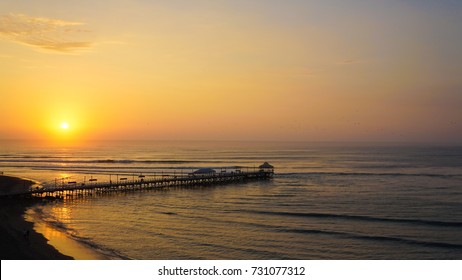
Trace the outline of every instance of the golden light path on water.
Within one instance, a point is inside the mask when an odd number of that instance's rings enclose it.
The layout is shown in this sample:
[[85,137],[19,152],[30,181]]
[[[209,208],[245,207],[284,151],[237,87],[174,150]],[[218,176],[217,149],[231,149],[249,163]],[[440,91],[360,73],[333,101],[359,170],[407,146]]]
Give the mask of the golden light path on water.
[[[25,214],[26,221],[34,222],[34,230],[40,233],[48,240],[48,244],[54,247],[60,252],[65,255],[70,256],[77,260],[91,260],[108,259],[105,255],[99,253],[92,248],[88,247],[83,243],[72,239],[70,235],[54,225],[52,225],[37,216],[36,209],[30,207]],[[53,212],[56,216],[65,219],[63,220],[69,219],[69,215],[70,209],[61,206],[59,207],[54,207]]]

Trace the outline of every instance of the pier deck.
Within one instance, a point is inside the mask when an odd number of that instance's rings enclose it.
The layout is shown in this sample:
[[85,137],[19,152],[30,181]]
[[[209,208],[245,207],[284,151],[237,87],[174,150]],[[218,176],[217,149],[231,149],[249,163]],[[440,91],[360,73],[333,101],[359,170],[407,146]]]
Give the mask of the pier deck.
[[272,169],[259,169],[261,170],[246,172],[226,172],[207,174],[196,174],[192,173],[185,175],[167,175],[152,178],[146,177],[129,180],[125,178],[120,179],[115,182],[111,181],[103,182],[69,182],[66,184],[43,185],[31,189],[26,192],[8,194],[8,196],[33,197],[55,197],[62,198],[72,196],[82,196],[110,192],[153,189],[157,188],[176,187],[204,186],[209,185],[215,185],[249,181],[254,180],[264,180],[271,179],[274,173]]

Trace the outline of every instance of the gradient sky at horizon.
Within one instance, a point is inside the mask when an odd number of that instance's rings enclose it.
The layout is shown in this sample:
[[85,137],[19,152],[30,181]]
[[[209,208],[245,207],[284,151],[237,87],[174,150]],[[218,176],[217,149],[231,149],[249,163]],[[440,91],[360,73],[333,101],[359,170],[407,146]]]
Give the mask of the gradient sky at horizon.
[[[0,139],[106,139],[247,140],[449,142],[462,143],[462,1],[449,0],[365,1],[358,0],[310,1],[241,0],[153,1],[142,0],[62,1],[53,0],[23,1],[0,1]],[[69,123],[69,129],[60,129],[63,122]]]

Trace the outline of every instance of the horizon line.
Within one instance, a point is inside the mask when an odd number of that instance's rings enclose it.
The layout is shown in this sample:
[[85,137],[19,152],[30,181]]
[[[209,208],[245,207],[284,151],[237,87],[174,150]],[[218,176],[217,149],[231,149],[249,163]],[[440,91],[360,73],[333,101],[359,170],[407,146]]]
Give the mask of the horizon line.
[[259,143],[301,143],[324,144],[381,144],[398,145],[402,144],[407,145],[441,145],[462,146],[462,143],[458,141],[441,141],[419,140],[295,140],[273,139],[231,139],[227,140],[223,139],[87,139],[75,141],[57,141],[46,139],[34,138],[36,139],[24,138],[0,138],[0,141],[5,142],[15,141],[26,142],[32,142],[36,141],[42,143],[44,142],[55,143],[59,142],[63,144],[97,142],[214,142],[231,143],[236,142]]

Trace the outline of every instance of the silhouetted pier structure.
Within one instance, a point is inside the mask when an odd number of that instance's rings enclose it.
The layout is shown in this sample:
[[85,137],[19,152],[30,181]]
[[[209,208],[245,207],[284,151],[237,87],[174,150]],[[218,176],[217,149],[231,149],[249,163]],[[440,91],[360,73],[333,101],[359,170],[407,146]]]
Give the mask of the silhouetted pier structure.
[[258,168],[251,171],[241,171],[240,169],[229,172],[223,169],[219,172],[215,172],[215,170],[207,168],[200,169],[185,175],[181,174],[166,174],[151,176],[153,177],[143,175],[133,176],[131,180],[127,177],[120,177],[117,173],[109,176],[117,176],[117,181],[113,181],[99,182],[95,179],[91,179],[87,182],[68,181],[65,184],[64,179],[58,183],[58,179],[52,184],[45,184],[40,187],[36,187],[31,189],[26,192],[11,194],[7,196],[38,197],[49,197],[60,198],[78,196],[88,196],[111,192],[119,192],[140,190],[157,189],[172,187],[185,187],[202,186],[217,185],[250,181],[271,179],[274,174],[274,168],[266,163]]

